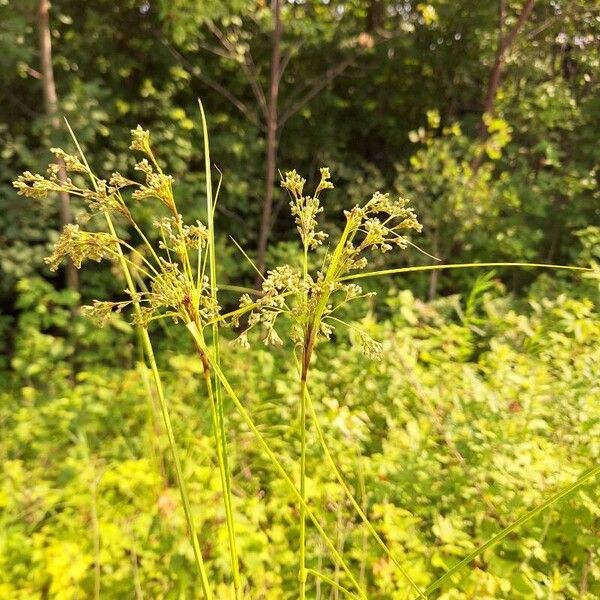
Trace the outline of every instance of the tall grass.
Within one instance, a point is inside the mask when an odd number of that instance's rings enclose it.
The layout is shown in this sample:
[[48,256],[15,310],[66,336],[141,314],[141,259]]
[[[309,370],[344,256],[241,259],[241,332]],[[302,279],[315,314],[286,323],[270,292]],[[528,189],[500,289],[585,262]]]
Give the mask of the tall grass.
[[[514,267],[590,270],[581,267],[522,263],[486,263],[424,266],[374,271],[366,270],[373,253],[416,247],[407,235],[421,227],[407,200],[376,192],[368,201],[345,212],[346,223],[339,238],[319,263],[313,253],[327,237],[318,227],[318,216],[322,211],[320,195],[332,186],[328,169],[321,169],[321,178],[313,194],[305,194],[305,180],[294,171],[287,173],[281,184],[290,193],[290,204],[303,248],[301,264],[276,266],[263,277],[262,288],[254,299],[248,291],[232,285],[228,288],[243,292],[239,308],[224,314],[219,306],[215,217],[219,189],[213,194],[208,125],[201,102],[200,113],[204,145],[207,222],[187,224],[179,214],[170,176],[164,173],[152,150],[149,133],[139,127],[132,131],[131,149],[143,155],[135,169],[144,175],[141,183],[115,172],[107,182],[95,175],[69,126],[78,155],[54,149],[72,175],[86,175],[89,185],[60,180],[53,165],[46,176],[25,173],[14,183],[20,194],[41,199],[53,192],[66,192],[87,202],[90,214],[104,220],[104,231],[93,231],[67,225],[47,262],[55,270],[66,256],[80,268],[84,261],[107,259],[117,263],[125,281],[128,299],[117,301],[97,301],[82,310],[103,326],[114,312],[129,308],[139,333],[168,442],[203,596],[213,599],[215,587],[204,559],[170,414],[148,328],[155,321],[166,319],[183,323],[194,344],[202,369],[206,400],[210,409],[215,458],[218,465],[226,524],[231,583],[236,600],[246,595],[236,536],[236,521],[223,394],[227,395],[272,466],[296,500],[300,517],[298,547],[298,597],[306,600],[310,577],[351,598],[368,598],[365,585],[325,529],[307,494],[307,446],[314,433],[331,471],[370,536],[408,582],[416,598],[427,598],[462,568],[532,518],[600,473],[598,466],[523,515],[464,558],[423,591],[411,577],[408,568],[392,552],[368,516],[366,506],[358,503],[328,446],[310,391],[311,371],[317,359],[314,348],[327,342],[336,327],[348,327],[357,335],[366,356],[376,361],[384,348],[365,331],[341,319],[339,309],[368,297],[355,281],[364,278],[440,269]],[[300,444],[299,477],[296,482],[269,444],[223,370],[220,355],[220,325],[247,323],[238,340],[249,347],[248,330],[259,328],[266,343],[282,344],[280,319],[286,319],[285,334],[293,343],[298,380],[298,421],[295,430]],[[313,567],[307,536],[311,527],[320,536],[334,563],[344,574],[343,584],[338,578]],[[134,203],[156,202],[155,232],[162,239],[156,248],[136,220]],[[114,219],[121,219],[139,237],[140,246],[132,245],[117,236]],[[145,282],[143,287],[134,283],[140,278]]]

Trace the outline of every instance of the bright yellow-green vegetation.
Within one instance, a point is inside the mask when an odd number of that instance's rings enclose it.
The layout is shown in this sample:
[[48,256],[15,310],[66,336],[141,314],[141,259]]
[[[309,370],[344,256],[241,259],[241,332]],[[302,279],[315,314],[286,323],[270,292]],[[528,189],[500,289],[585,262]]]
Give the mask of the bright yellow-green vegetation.
[[600,0],[428,0],[424,2],[381,0],[0,0],[0,600],[594,600],[600,597],[600,153]]
[[[417,303],[409,290],[388,298],[388,316],[378,328],[373,312],[359,318],[360,306],[374,297],[354,281],[420,271],[422,267],[368,271],[371,254],[416,248],[406,233],[423,229],[407,199],[377,192],[367,201],[344,211],[345,224],[337,240],[319,253],[328,235],[320,229],[321,192],[334,188],[327,167],[311,196],[305,189],[306,180],[292,170],[283,179],[302,247],[300,265],[284,264],[262,274],[239,244],[235,246],[261,277],[261,287],[242,294],[239,309],[227,312],[220,306],[214,214],[219,192],[213,197],[207,122],[200,103],[205,155],[207,227],[199,221],[190,226],[179,212],[172,177],[164,173],[153,151],[149,132],[138,126],[132,133],[130,149],[143,155],[134,168],[142,173],[143,182],[115,173],[105,180],[92,171],[68,122],[79,157],[53,148],[57,161],[49,166],[46,177],[26,171],[13,182],[20,195],[44,201],[53,191],[84,199],[87,205],[85,226],[66,224],[46,262],[56,271],[66,257],[78,268],[91,261],[112,261],[125,280],[127,300],[97,300],[77,311],[75,292],[57,302],[72,318],[89,317],[102,329],[129,310],[140,342],[137,374],[143,377],[149,443],[157,480],[145,492],[154,492],[160,517],[175,516],[179,500],[197,574],[188,593],[206,598],[265,596],[267,576],[245,566],[246,541],[241,542],[233,464],[263,457],[286,492],[271,491],[272,504],[299,513],[296,586],[282,579],[272,582],[274,594],[297,593],[302,600],[326,584],[334,595],[365,599],[379,593],[426,598],[450,586],[450,593],[459,593],[466,585],[452,580],[487,558],[485,554],[520,533],[519,529],[592,481],[600,471],[598,465],[538,490],[539,497],[517,487],[505,499],[506,482],[531,483],[511,463],[547,478],[546,469],[561,467],[561,451],[541,469],[534,447],[521,456],[518,431],[496,419],[520,453],[510,457],[494,450],[504,437],[478,426],[477,407],[526,417],[521,433],[557,431],[530,406],[543,381],[529,395],[495,397],[502,369],[493,363],[504,351],[523,341],[509,337],[510,325],[522,334],[539,338],[537,345],[521,350],[552,363],[555,357],[542,354],[543,340],[558,341],[534,318],[577,316],[580,326],[569,343],[595,338],[594,305],[586,296],[577,302],[562,296],[533,305],[534,315],[524,322],[491,297],[500,285],[490,273],[477,279],[463,307],[458,296],[427,305]],[[177,431],[149,329],[153,323],[165,324],[168,340],[182,320],[197,354],[173,370],[179,385],[183,374],[202,376],[205,402],[184,404],[211,416],[195,425],[212,431],[212,443],[197,458],[213,476],[215,459],[220,482],[203,484],[222,502],[227,541],[213,540],[221,524],[193,510],[199,476],[189,482],[180,444],[191,432]],[[220,327],[239,328],[241,319],[248,320],[237,340],[245,351],[253,350],[250,339],[288,351],[279,357],[279,373],[268,374],[266,382],[277,383],[296,372],[288,383],[301,418],[277,414],[278,440],[273,442],[247,399],[255,395],[260,408],[276,400],[251,376],[235,391],[243,357],[221,353]],[[99,510],[99,490],[107,468],[101,454],[92,451],[87,427],[71,433],[85,450],[90,472],[93,596],[100,598],[106,566]],[[329,409],[350,452],[355,491],[331,446],[318,409]],[[533,566],[524,560],[510,571],[508,592],[546,590],[550,573],[531,573]],[[457,493],[461,479],[451,478],[452,503],[482,502],[484,514],[445,511],[444,477],[451,476],[452,460],[473,489],[466,497]],[[24,279],[19,286],[35,312],[46,308],[48,284]],[[479,370],[454,373],[456,385],[427,388],[428,378],[470,362]],[[241,451],[230,426],[237,418],[261,451],[258,456]],[[323,472],[336,482],[320,481],[310,462],[312,432],[316,433]],[[68,390],[81,392],[83,370],[74,364],[75,355],[62,357],[69,364]],[[147,235],[138,221],[139,205],[155,204],[157,217]],[[592,278],[587,291],[593,291],[598,272],[591,268],[533,264]],[[504,592],[494,572],[486,584],[478,574],[472,594]],[[481,545],[475,532],[461,531],[468,514],[471,528],[498,525],[499,530]],[[229,559],[216,579],[206,561],[226,546]],[[417,505],[426,501],[431,539],[421,538]],[[443,443],[446,459],[427,451],[426,462],[418,463],[431,435]],[[353,402],[348,393],[360,381],[375,402]],[[594,347],[578,370],[594,386],[591,375],[598,348]],[[179,494],[169,498],[171,515],[161,513],[169,485],[169,463]],[[338,326],[348,330],[350,349],[357,345],[365,358],[347,357]],[[123,223],[139,237],[137,248],[118,235],[116,225]],[[311,399],[322,368],[329,374],[318,405]],[[378,481],[390,482],[394,495],[373,502]],[[137,551],[132,547],[135,593],[143,595]],[[381,402],[396,386],[379,391],[379,380],[396,382],[403,395]],[[70,583],[50,577],[51,594],[61,596]],[[583,568],[579,592],[587,592],[592,554]],[[337,519],[332,533],[319,515],[324,510]],[[383,555],[369,565],[369,539]],[[487,407],[471,381],[489,389]],[[89,578],[89,569],[82,563],[73,581]],[[520,515],[504,510],[520,498]],[[540,561],[546,549],[539,541],[533,557]],[[40,386],[23,386],[32,400]],[[290,323],[289,331],[278,334],[282,319]],[[539,460],[550,450],[538,441]],[[161,240],[155,247],[148,239],[158,231]],[[389,344],[376,340],[369,331],[375,329]],[[291,543],[295,526],[282,531]],[[405,419],[392,417],[400,408],[407,412]],[[463,450],[465,432],[474,438]],[[167,438],[168,453],[161,448],[160,438]],[[11,366],[19,373],[18,351]],[[107,231],[95,229],[100,216]],[[384,369],[366,368],[369,359]],[[461,322],[452,329],[452,312]],[[439,268],[477,268],[466,264]],[[337,393],[334,374],[342,375]],[[430,581],[440,567],[445,572]],[[64,578],[66,565],[56,573]],[[74,339],[75,350],[84,336]],[[293,459],[299,441],[299,459]],[[61,175],[61,160],[68,176]],[[579,353],[570,347],[571,359]]]
[[[356,336],[341,336],[319,353],[310,392],[330,448],[346,480],[378,532],[422,588],[503,527],[598,463],[600,424],[598,373],[600,328],[589,299],[571,299],[543,288],[518,305],[494,287],[470,299],[455,297],[426,305],[394,287],[378,302],[390,311],[387,319],[366,318],[358,324],[384,343],[384,359],[379,363],[364,360]],[[99,567],[101,598],[195,598],[199,588],[164,431],[145,393],[151,377],[139,362],[134,333],[120,318],[103,331],[69,315],[72,298],[34,280],[20,284],[21,317],[12,380],[5,381],[0,413],[2,449],[0,596],[8,598],[93,598],[95,565]],[[513,533],[442,586],[443,598],[595,598],[600,593],[598,551],[598,487],[593,480]],[[243,585],[249,598],[291,598],[297,595],[298,505],[227,401],[233,500]],[[232,598],[224,512],[201,366],[182,338],[171,338],[161,355],[161,368],[205,560],[216,597]],[[284,465],[296,476],[299,444],[295,431],[298,407],[296,372],[282,349],[275,352],[255,346],[251,352],[224,342],[221,358],[240,397]],[[371,598],[412,598],[408,585],[370,537],[325,462],[313,430],[309,431],[307,497]],[[308,566],[344,581],[317,534],[308,526]],[[332,587],[309,578],[308,597],[330,598]],[[77,339],[56,334],[68,322]],[[74,386],[68,376],[77,367]]]

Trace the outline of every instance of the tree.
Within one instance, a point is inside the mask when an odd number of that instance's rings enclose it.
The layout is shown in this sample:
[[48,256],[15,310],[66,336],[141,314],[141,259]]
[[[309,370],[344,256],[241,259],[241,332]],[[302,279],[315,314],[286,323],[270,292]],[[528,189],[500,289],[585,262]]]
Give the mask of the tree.
[[[498,45],[495,58],[488,81],[484,106],[483,113],[493,117],[495,101],[503,70],[507,55],[515,42],[518,34],[523,27],[531,13],[535,4],[535,0],[526,0],[526,1],[514,25],[507,31],[506,14],[506,0],[499,0],[499,14]],[[480,126],[480,134],[483,138],[487,130],[485,124],[482,119]]]
[[[50,9],[49,0],[39,0],[37,18],[38,38],[39,36],[40,69],[43,95],[46,112],[50,119],[51,126],[57,131],[60,127],[60,118],[58,112],[58,99],[54,77],[54,72],[52,62],[52,47],[49,14]],[[72,223],[72,215],[69,195],[64,192],[60,192],[60,217],[62,226]],[[79,285],[78,271],[73,263],[69,261],[66,267],[66,286],[73,291],[78,291]],[[63,159],[58,157],[57,162],[59,169],[58,176],[61,182],[67,181],[67,173]]]
[[[201,41],[200,47],[214,56],[239,65],[251,92],[253,108],[249,108],[248,101],[237,96],[226,86],[204,74],[200,76],[204,83],[227,99],[242,114],[263,132],[265,143],[264,149],[265,165],[260,222],[258,227],[256,264],[259,271],[264,273],[267,246],[272,224],[274,191],[281,134],[285,123],[302,110],[374,45],[376,39],[362,27],[357,33],[354,14],[342,19],[342,12],[318,3],[310,3],[303,7],[272,0],[268,11],[259,3],[255,9],[244,8],[237,13],[224,15],[221,7],[213,10],[200,8],[197,18],[200,31],[195,34]],[[311,72],[312,65],[301,52],[301,48],[314,55],[316,44],[321,44],[324,38],[329,44],[319,52],[319,72]],[[174,30],[181,32],[174,38],[188,39],[190,34],[170,10],[169,18],[173,20]],[[295,62],[295,86],[284,79],[284,74],[291,61]],[[193,69],[193,64],[177,51],[174,56],[189,69]],[[203,36],[202,25],[211,33],[217,46]],[[284,83],[287,93],[282,100],[280,92]],[[266,46],[260,44],[261,38],[270,40]],[[347,21],[353,22],[348,28]]]

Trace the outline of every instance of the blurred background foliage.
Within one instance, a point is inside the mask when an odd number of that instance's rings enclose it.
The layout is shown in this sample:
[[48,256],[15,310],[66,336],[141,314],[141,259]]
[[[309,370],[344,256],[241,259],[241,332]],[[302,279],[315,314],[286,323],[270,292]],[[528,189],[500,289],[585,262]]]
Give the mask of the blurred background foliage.
[[[190,0],[53,0],[49,15],[58,114],[68,117],[97,173],[132,172],[128,131],[139,124],[151,131],[159,159],[175,178],[179,205],[189,218],[202,218],[205,184],[197,98],[201,97],[208,113],[213,161],[223,173],[217,220],[221,282],[251,284],[255,276],[228,240],[231,235],[256,259],[265,197],[272,195],[266,266],[297,260],[299,252],[285,194],[268,174],[269,155],[281,171],[294,168],[314,179],[320,166],[330,166],[336,187],[326,199],[325,228],[335,234],[343,211],[378,190],[408,195],[425,227],[416,244],[446,262],[521,261],[584,264],[600,261],[599,147],[600,113],[600,3],[596,0],[432,0],[428,2],[379,0],[206,1]],[[335,456],[382,534],[423,587],[496,531],[599,460],[598,279],[505,269],[480,277],[467,270],[373,281],[364,286],[379,293],[367,313],[348,314],[385,343],[386,359],[380,364],[365,363],[352,338],[340,337],[322,353],[312,392]],[[98,568],[103,598],[193,598],[195,582],[181,509],[155,408],[145,397],[149,381],[133,329],[118,317],[103,331],[72,313],[78,302],[118,295],[122,287],[105,265],[82,272],[78,290],[64,289],[64,274],[51,275],[42,261],[61,227],[59,205],[19,198],[10,183],[22,170],[44,172],[53,145],[72,149],[65,127],[55,128],[44,104],[39,46],[38,0],[0,0],[0,461],[0,598],[92,598]],[[590,484],[485,555],[436,595],[443,598],[596,598],[600,596],[598,487]],[[233,413],[230,422],[240,546],[249,598],[294,598],[298,517],[292,500]],[[222,598],[229,598],[226,539],[200,378],[184,338],[157,326],[155,334],[209,566]],[[298,448],[286,425],[297,415],[293,368],[283,351],[257,350],[249,357],[227,344],[224,352],[240,394],[292,472]],[[310,496],[375,598],[411,598],[408,588],[367,538],[313,444]],[[377,267],[430,264],[429,257],[412,250]],[[315,567],[334,568],[315,537]],[[312,586],[313,598],[336,598],[326,585]],[[274,52],[276,20],[281,30],[278,53]],[[278,94],[272,98],[274,63]]]
[[[505,57],[492,111],[482,128],[482,115],[501,35],[515,26],[526,2],[389,2],[385,0],[283,2],[278,104],[277,169],[295,168],[314,177],[320,165],[330,165],[338,190],[327,200],[330,218],[377,188],[409,193],[426,225],[419,245],[444,259],[459,262],[492,258],[573,263],[580,249],[576,232],[599,221],[597,132],[600,124],[598,3],[537,0]],[[210,116],[213,160],[224,174],[218,224],[223,236],[232,235],[252,251],[256,246],[265,188],[266,119],[262,97],[268,96],[272,63],[272,10],[268,2],[127,1],[120,2],[55,0],[51,10],[52,54],[60,114],[69,118],[94,168],[101,173],[133,168],[127,150],[129,130],[139,123],[150,129],[161,160],[177,180],[180,203],[194,213],[204,190],[197,98],[201,96]],[[0,6],[0,58],[3,75],[0,127],[2,162],[0,173],[0,265],[4,305],[11,307],[16,280],[36,273],[48,276],[40,260],[60,225],[50,206],[17,200],[10,184],[16,172],[44,169],[52,144],[71,147],[64,127],[53,131],[43,108],[36,24],[37,0],[1,1]],[[286,197],[275,180],[270,235],[272,253],[296,235],[286,208]],[[445,275],[439,284],[441,293],[456,291],[455,278]],[[517,274],[509,284],[515,291],[531,279]],[[504,5],[503,27],[499,27],[498,6]]]

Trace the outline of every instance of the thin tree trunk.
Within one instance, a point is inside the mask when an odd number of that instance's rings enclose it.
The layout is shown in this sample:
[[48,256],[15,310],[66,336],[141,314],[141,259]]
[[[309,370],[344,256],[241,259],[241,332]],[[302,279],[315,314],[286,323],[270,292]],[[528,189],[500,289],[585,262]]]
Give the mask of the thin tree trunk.
[[[281,62],[281,42],[282,32],[281,9],[281,0],[272,0],[272,12],[274,25],[272,39],[271,71],[267,113],[266,167],[264,196],[262,210],[257,253],[257,269],[264,274],[266,261],[266,252],[271,225],[271,221],[274,187],[276,172],[278,141],[278,103]],[[260,282],[260,277],[257,276],[257,286]]]
[[[51,126],[58,131],[60,127],[60,120],[58,116],[58,101],[52,63],[52,55],[51,36],[49,24],[49,0],[39,0],[38,9],[38,28],[42,86],[46,113],[51,119]],[[62,226],[72,223],[72,217],[69,194],[60,192],[60,217]],[[66,265],[65,280],[67,288],[78,292],[79,284],[78,270],[70,260]],[[68,178],[64,162],[60,157],[56,160],[59,167],[58,178],[64,182]]]
[[[495,60],[490,73],[483,110],[484,115],[494,115],[496,97],[506,60],[508,52],[513,45],[518,34],[527,20],[535,4],[535,0],[527,0],[513,28],[506,35],[504,32],[505,24],[506,0],[499,0],[499,40]],[[485,123],[482,117],[480,124],[480,137],[485,138],[487,131]]]
[[[429,284],[428,297],[429,301],[433,301],[436,298],[440,271],[435,269],[430,272]],[[437,224],[433,234],[432,245],[432,251],[435,257],[439,257],[439,226]]]
[[546,256],[546,262],[554,262],[559,250],[561,234],[562,232],[564,219],[562,213],[562,208],[565,204],[565,200],[562,196],[554,199],[551,212],[553,216],[553,221],[552,231],[550,235],[550,241]]
[[385,21],[387,6],[386,0],[371,0],[367,9],[367,30],[370,32],[376,32],[383,28]]

